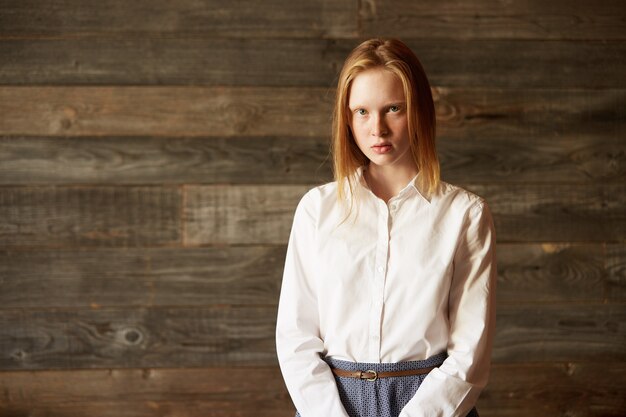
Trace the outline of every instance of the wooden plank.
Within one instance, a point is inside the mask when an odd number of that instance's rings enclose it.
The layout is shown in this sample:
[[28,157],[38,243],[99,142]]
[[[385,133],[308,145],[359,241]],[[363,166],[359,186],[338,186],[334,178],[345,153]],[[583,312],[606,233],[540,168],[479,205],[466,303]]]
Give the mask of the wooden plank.
[[29,416],[89,416],[134,417],[171,415],[182,416],[203,416],[226,417],[232,416],[293,417],[294,410],[277,366],[257,368],[145,369],[49,371],[37,372],[0,372],[0,416],[17,416],[26,411]]
[[[546,243],[542,244],[499,244],[497,248],[498,279],[497,288],[498,305],[518,305],[522,303],[556,303],[590,301],[603,301],[607,299],[607,289],[614,285],[615,276],[604,263],[608,256],[605,252],[605,244],[584,244],[578,245]],[[622,293],[621,300],[626,300]],[[615,296],[614,300],[621,299]],[[608,245],[611,247],[619,245]]]
[[[0,87],[0,131],[2,135],[59,136],[127,136],[172,137],[190,136],[205,137],[242,137],[325,138],[330,136],[330,119],[334,94],[329,88],[198,87],[64,87]],[[592,172],[623,171],[622,139],[626,133],[626,90],[505,90],[474,88],[433,88],[441,142],[453,141],[453,146],[467,147],[469,143],[485,143],[486,147],[512,146],[511,141],[517,140],[516,152],[527,153],[522,143],[527,142],[547,157],[536,157],[539,171],[546,171],[540,164],[551,163],[561,167],[566,159],[578,166],[576,178],[587,176],[598,177]],[[594,139],[608,146],[605,155],[591,145]],[[490,161],[500,165],[499,160],[493,155]],[[135,149],[129,138],[129,149]]]
[[626,245],[622,243],[623,244],[609,245],[607,247],[607,255],[605,263],[605,267],[607,270],[608,281],[607,292],[607,298],[613,300],[624,299],[626,296]]
[[305,2],[295,2],[287,0],[272,0],[261,3],[251,0],[228,2],[213,0],[179,0],[174,4],[166,0],[125,2],[121,0],[104,0],[94,3],[77,0],[45,1],[28,0],[18,2],[0,1],[0,37],[32,37],[36,36],[99,37],[107,35],[130,37],[151,34],[185,34],[207,37],[245,38],[256,37],[323,38],[355,36],[357,27],[357,4],[350,0],[312,0]]
[[207,244],[286,244],[291,230],[294,211],[299,200],[311,186],[273,186],[269,185],[241,186],[199,186],[191,185],[185,187],[184,228],[184,244],[191,246]]
[[467,185],[468,189],[486,198],[493,212],[499,242],[522,242],[537,241],[568,242],[622,242],[626,235],[626,213],[623,208],[626,203],[626,184],[588,186],[548,184],[511,187],[496,185]]
[[0,137],[0,184],[11,185],[99,183],[108,184],[186,184],[191,183],[304,184],[332,181],[331,161],[328,157],[329,143],[326,138],[304,137],[202,137],[196,138],[182,137],[102,137]]
[[364,37],[381,36],[405,38],[462,40],[472,39],[589,40],[626,40],[626,32],[622,29],[625,15],[623,2],[619,0],[602,0],[598,2],[574,2],[566,0],[551,1],[549,5],[540,0],[512,1],[472,1],[454,0],[450,1],[424,0],[417,2],[406,0],[374,0],[360,3],[360,15],[362,19],[362,32]]
[[[275,305],[278,301],[286,246],[274,246],[252,246],[189,248],[148,248],[52,250],[23,251],[15,250],[0,251],[0,307],[5,308],[54,308],[148,306],[204,306],[220,304],[249,305]],[[626,262],[623,245],[608,245],[606,254],[604,244],[563,245],[547,244],[499,244],[497,248],[499,276],[497,290],[497,301],[500,306],[530,303],[576,303],[626,300],[623,288],[623,274],[620,270]]]
[[532,361],[593,361],[600,357],[604,361],[626,361],[626,309],[623,304],[582,304],[575,306],[565,306],[552,303],[538,306],[510,306],[500,307],[497,312],[497,323],[492,360],[497,363],[522,363]]
[[177,245],[181,243],[181,213],[182,194],[180,188],[171,186],[151,187],[100,186],[96,187],[0,187],[0,247],[56,247],[60,246],[83,247],[117,247]]
[[[10,137],[0,137],[0,185],[65,184],[184,184],[192,183],[271,184],[299,184],[322,183],[333,180],[328,139],[312,137],[182,137],[65,137]],[[443,177],[447,182],[506,183],[561,183],[626,182],[626,141],[609,133],[599,132],[593,136],[569,134],[562,136],[547,135],[524,136],[516,134],[505,136],[495,128],[468,127],[437,139]]]
[[[179,35],[124,38],[124,43],[115,37],[30,39],[5,39],[0,42],[0,84],[21,85],[164,85],[277,86],[305,86],[332,87],[347,55],[357,44],[356,40],[260,39],[221,39]],[[405,39],[420,58],[433,85],[451,87],[528,88],[625,88],[626,42],[583,41],[459,40]]]
[[[33,416],[52,416],[81,417],[86,415],[134,417],[159,416],[166,410],[169,415],[188,416],[202,415],[215,416],[294,416],[293,407],[283,384],[279,370],[276,366],[257,368],[154,369],[94,370],[11,372],[0,373],[0,412],[4,416],[22,415],[20,411]],[[492,367],[490,382],[479,398],[478,409],[481,415],[490,416],[524,417],[530,415],[551,415],[620,416],[625,405],[624,377],[626,369],[623,363],[575,363],[496,365]]]
[[501,364],[492,367],[489,383],[479,398],[478,407],[481,416],[492,417],[525,417],[534,415],[555,416],[596,416],[617,417],[622,415],[626,405],[625,375],[626,365],[622,362],[603,362],[593,363],[577,363],[573,362],[561,363]]
[[330,132],[330,121],[332,94],[322,89],[184,87],[0,87],[0,112],[4,115],[0,120],[0,130],[3,134],[32,135],[86,135],[103,136],[120,135],[189,136],[322,136]]
[[[621,242],[626,235],[626,215],[623,209],[626,196],[626,186],[622,184],[608,185],[576,185],[538,184],[512,187],[504,185],[470,185],[465,187],[486,199],[493,213],[499,242]],[[216,244],[283,244],[287,242],[294,211],[298,201],[311,186],[274,186],[270,185],[250,186],[192,186],[185,187],[186,194],[185,213],[185,243],[189,245]]]
[[64,309],[52,309],[6,310],[0,311],[0,369],[6,370],[94,368],[161,367],[197,367],[234,365],[243,366],[263,366],[275,364],[275,325],[276,309],[272,307],[242,307],[217,306],[206,308],[146,308],[112,309],[97,308],[76,310]]
[[256,246],[248,247],[168,248],[78,249],[74,250],[0,251],[0,307],[5,308],[45,308],[135,306],[199,306],[233,304],[260,305],[275,305],[278,300],[285,254],[285,246]]
[[[275,307],[250,306],[235,307],[217,306],[200,308],[185,307],[128,309],[99,308],[85,309],[58,309],[0,310],[0,367],[4,370],[28,370],[47,369],[152,367],[157,368],[223,366],[269,366],[275,364]],[[626,310],[622,304],[588,304],[573,305],[504,306],[498,309],[493,359],[497,363],[524,363],[530,361],[597,361],[600,356],[605,361],[626,361]]]

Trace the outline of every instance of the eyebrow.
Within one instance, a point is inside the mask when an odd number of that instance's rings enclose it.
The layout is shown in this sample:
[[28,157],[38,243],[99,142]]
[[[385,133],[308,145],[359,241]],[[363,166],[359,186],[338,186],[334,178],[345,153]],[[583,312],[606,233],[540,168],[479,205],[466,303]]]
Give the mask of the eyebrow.
[[[406,106],[406,101],[402,100],[398,101],[396,101],[390,102],[384,105],[383,108],[388,107],[402,105]],[[365,107],[362,105],[357,105],[354,107],[350,107],[350,105],[348,105],[348,109],[349,109],[352,111]]]

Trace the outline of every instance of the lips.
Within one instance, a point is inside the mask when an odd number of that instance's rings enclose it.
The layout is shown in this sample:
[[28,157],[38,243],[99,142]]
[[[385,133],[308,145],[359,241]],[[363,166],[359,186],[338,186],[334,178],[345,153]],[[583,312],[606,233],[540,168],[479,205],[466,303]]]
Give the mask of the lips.
[[371,147],[374,152],[379,154],[383,154],[388,152],[391,151],[392,147],[390,143],[380,143]]

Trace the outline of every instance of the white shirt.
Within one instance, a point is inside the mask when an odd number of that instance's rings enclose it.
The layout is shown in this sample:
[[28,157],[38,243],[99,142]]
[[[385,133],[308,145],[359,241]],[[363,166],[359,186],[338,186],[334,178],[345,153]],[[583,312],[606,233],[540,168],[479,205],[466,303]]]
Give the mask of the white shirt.
[[430,195],[420,189],[416,177],[386,204],[366,187],[362,167],[356,171],[358,207],[352,210],[356,215],[338,226],[345,215],[337,201],[337,183],[333,182],[313,188],[302,197],[296,209],[287,251],[278,312],[276,335],[278,359],[287,387],[295,406],[303,417],[348,417],[339,397],[333,374],[319,355],[355,362],[393,362],[421,360],[446,350],[449,356],[442,365],[429,373],[415,395],[401,412],[400,417],[465,417],[475,404],[481,390],[487,384],[495,323],[495,293],[496,277],[495,232],[490,211],[483,199],[461,188],[442,182],[439,191]]

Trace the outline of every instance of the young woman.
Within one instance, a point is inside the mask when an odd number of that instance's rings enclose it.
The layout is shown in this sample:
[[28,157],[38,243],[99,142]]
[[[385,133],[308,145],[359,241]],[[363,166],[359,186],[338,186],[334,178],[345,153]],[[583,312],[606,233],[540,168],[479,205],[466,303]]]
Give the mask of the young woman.
[[332,145],[335,181],[309,190],[298,203],[288,246],[279,305],[276,334],[278,358],[286,384],[300,417],[453,417],[478,416],[475,406],[480,391],[487,383],[494,330],[496,270],[494,225],[488,206],[481,197],[439,180],[439,164],[435,149],[435,111],[428,80],[418,59],[402,41],[373,39],[356,47],[346,60],[339,78],[334,113]]

